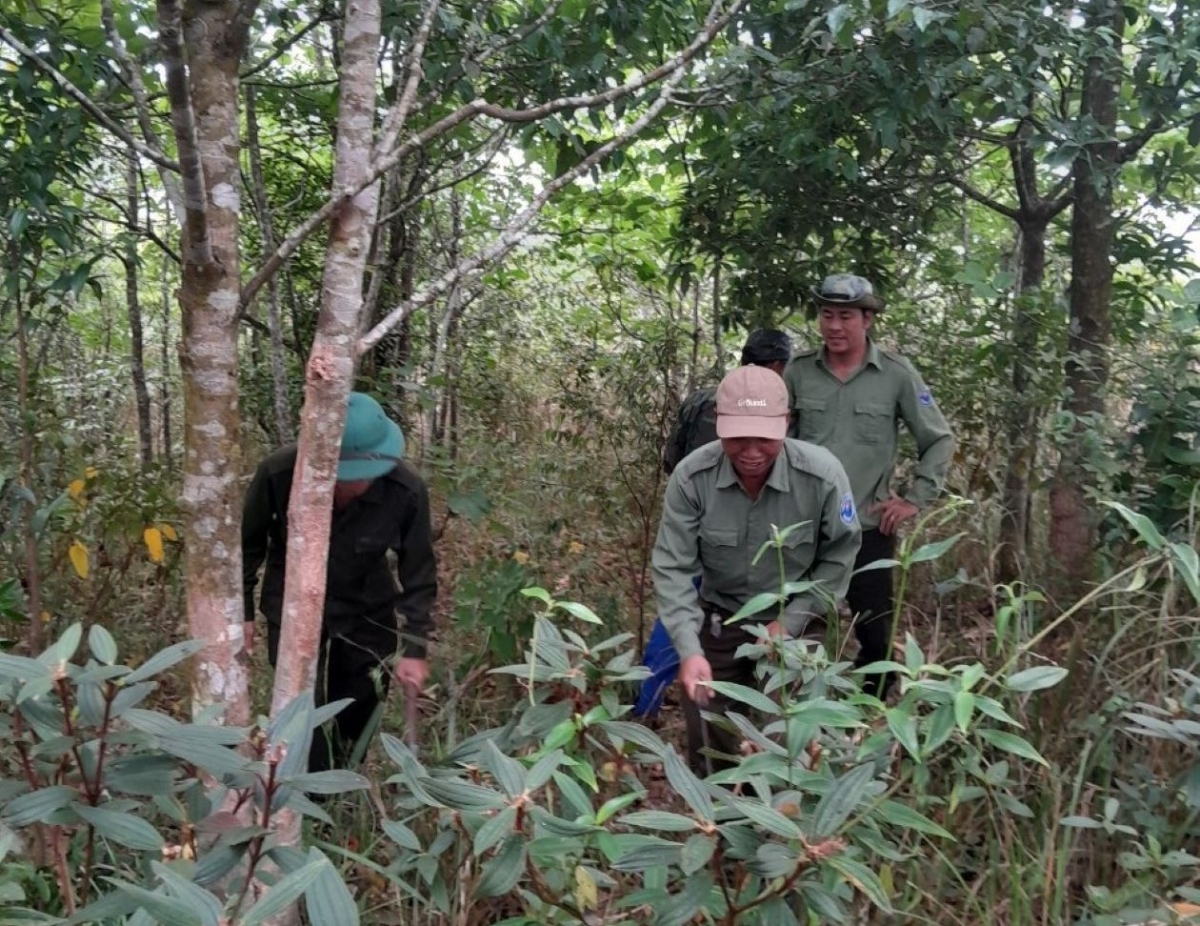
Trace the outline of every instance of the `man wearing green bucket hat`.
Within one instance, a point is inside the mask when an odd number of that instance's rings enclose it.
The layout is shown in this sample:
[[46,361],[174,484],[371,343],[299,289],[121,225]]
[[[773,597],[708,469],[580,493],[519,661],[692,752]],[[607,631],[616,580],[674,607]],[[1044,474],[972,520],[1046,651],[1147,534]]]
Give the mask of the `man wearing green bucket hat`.
[[[393,673],[406,690],[421,689],[428,676],[426,649],[437,585],[427,489],[421,478],[403,460],[405,442],[401,429],[370,396],[355,391],[349,398],[334,492],[321,649],[318,663],[315,696],[318,705],[349,697],[354,701],[335,717],[333,735],[315,736],[309,764],[312,772],[346,764],[390,685],[387,661],[400,649]],[[288,509],[297,449],[293,443],[269,455],[258,467],[246,495],[243,512],[244,589],[247,647],[252,646],[258,570],[265,563],[258,606],[267,620],[269,661],[274,667],[278,653],[286,562]],[[403,628],[398,628],[397,613],[404,618]]]

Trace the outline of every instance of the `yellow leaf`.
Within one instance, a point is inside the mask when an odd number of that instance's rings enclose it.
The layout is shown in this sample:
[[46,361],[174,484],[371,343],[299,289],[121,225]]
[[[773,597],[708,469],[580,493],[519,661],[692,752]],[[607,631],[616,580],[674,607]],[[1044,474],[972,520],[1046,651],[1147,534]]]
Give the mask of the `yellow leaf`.
[[512,555],[512,559],[521,565],[525,565],[529,560],[529,554],[522,550],[517,550]]
[[577,541],[572,541],[568,547],[568,552],[573,555],[578,555],[583,553],[585,549],[584,545]]
[[89,555],[86,546],[77,539],[71,545],[69,549],[69,557],[74,568],[78,575],[82,579],[87,579],[89,572]]
[[144,529],[143,538],[147,548],[150,559],[155,563],[162,563],[164,554],[163,545],[163,533],[156,527],[151,526]]
[[168,540],[173,542],[177,542],[179,538],[177,533],[173,526],[167,523],[160,523],[158,526],[163,536]]
[[69,484],[68,491],[70,497],[76,500],[80,500],[85,488],[86,484],[84,479],[76,479]]
[[1178,916],[1183,918],[1192,919],[1200,916],[1200,905],[1184,902],[1177,902],[1170,905],[1174,913]]
[[49,623],[52,619],[52,614],[48,611],[45,610],[41,611],[39,616],[40,620],[44,623]]
[[574,870],[575,889],[574,896],[577,907],[583,910],[596,909],[598,905],[598,889],[594,880],[584,867],[577,865]]
[[90,480],[95,478],[99,475],[99,471],[96,467],[90,466],[85,469],[85,478]]

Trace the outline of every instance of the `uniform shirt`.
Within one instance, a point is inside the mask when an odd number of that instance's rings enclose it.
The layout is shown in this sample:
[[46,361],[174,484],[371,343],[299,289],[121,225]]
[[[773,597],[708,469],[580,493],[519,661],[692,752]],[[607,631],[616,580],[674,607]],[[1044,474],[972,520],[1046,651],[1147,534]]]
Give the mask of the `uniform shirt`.
[[[372,482],[366,493],[332,513],[324,612],[324,634],[359,640],[376,655],[386,656],[396,651],[396,612],[405,618],[402,653],[411,657],[424,657],[437,585],[427,489],[420,477],[404,463]],[[258,568],[266,561],[259,609],[277,627],[281,620],[284,582],[288,511],[297,448],[293,445],[272,453],[260,464],[245,496],[242,526],[245,620],[253,620]],[[389,563],[389,550],[396,554],[395,574]]]
[[687,455],[700,447],[717,439],[716,428],[716,387],[711,387],[695,391],[682,402],[674,429],[668,441],[664,454],[664,471],[669,475]]
[[823,347],[802,352],[794,357],[784,373],[792,408],[790,435],[829,448],[845,467],[864,529],[878,528],[879,516],[870,507],[888,499],[897,453],[898,422],[902,419],[916,441],[919,456],[912,484],[902,497],[919,508],[925,508],[939,496],[956,446],[949,426],[920,375],[906,359],[869,341],[864,365],[843,383],[827,367]]
[[[658,612],[681,659],[700,653],[699,632],[707,605],[734,612],[758,593],[780,591],[783,582],[818,581],[821,589],[795,595],[786,606],[781,621],[790,634],[801,633],[810,615],[828,613],[827,599],[837,599],[845,595],[860,542],[860,532],[847,477],[835,457],[824,449],[797,440],[787,440],[756,500],[748,498],[719,442],[706,445],[688,456],[675,470],[668,483],[662,517],[652,558]],[[782,529],[798,524],[788,535],[783,548],[783,575],[773,549],[758,557],[759,550],[771,537],[771,525]],[[698,593],[692,581],[698,571],[703,579]]]

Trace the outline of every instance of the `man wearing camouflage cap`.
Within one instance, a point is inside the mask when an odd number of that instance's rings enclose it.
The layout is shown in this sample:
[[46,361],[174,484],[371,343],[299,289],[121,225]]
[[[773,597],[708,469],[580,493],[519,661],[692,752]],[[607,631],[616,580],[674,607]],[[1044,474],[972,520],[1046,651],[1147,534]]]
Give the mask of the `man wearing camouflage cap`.
[[[954,452],[955,440],[928,387],[907,359],[878,345],[869,335],[874,319],[886,307],[866,279],[849,273],[827,276],[819,288],[813,290],[823,347],[797,353],[785,372],[792,412],[790,435],[829,448],[844,466],[850,480],[863,529],[862,545],[854,568],[894,556],[896,530],[939,496]],[[854,575],[847,595],[861,649],[855,662],[861,666],[889,658],[894,612],[892,569],[874,569]],[[890,484],[897,457],[898,423],[902,420],[916,441],[918,457],[910,486],[901,495],[893,492]],[[864,688],[883,697],[892,680],[887,674],[867,677]]]
[[[757,640],[745,622],[730,624],[726,621],[756,594],[779,591],[784,583],[814,581],[818,588],[792,597],[766,631],[773,634],[807,635],[822,627],[831,602],[845,594],[861,534],[848,478],[833,454],[806,442],[786,439],[789,399],[784,381],[773,371],[753,365],[736,368],[723,379],[716,393],[716,429],[719,440],[701,447],[683,460],[670,477],[652,560],[657,608],[680,658],[679,678],[684,690],[690,763],[699,774],[709,773],[738,755],[738,737],[701,719],[700,708],[724,714],[732,703],[707,685],[715,680],[756,686],[753,660],[737,656],[741,645]],[[772,538],[772,526],[791,529],[778,555],[756,556],[763,544]],[[700,572],[699,590],[692,580]]]
[[[675,427],[668,441],[664,455],[664,471],[669,475],[683,458],[699,447],[716,440],[715,387],[697,389],[687,397],[681,405]],[[750,333],[742,349],[740,362],[742,366],[755,365],[769,369],[781,376],[791,356],[792,345],[790,337],[784,332],[776,329],[758,329]]]

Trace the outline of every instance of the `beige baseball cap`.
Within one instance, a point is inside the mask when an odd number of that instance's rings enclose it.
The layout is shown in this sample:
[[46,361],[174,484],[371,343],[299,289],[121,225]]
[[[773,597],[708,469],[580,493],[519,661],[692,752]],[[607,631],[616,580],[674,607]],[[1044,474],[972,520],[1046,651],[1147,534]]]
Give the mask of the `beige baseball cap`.
[[789,409],[787,388],[782,378],[772,370],[758,366],[742,366],[729,373],[721,382],[716,393],[716,427],[718,438],[752,437],[775,440],[783,439],[786,435]]

